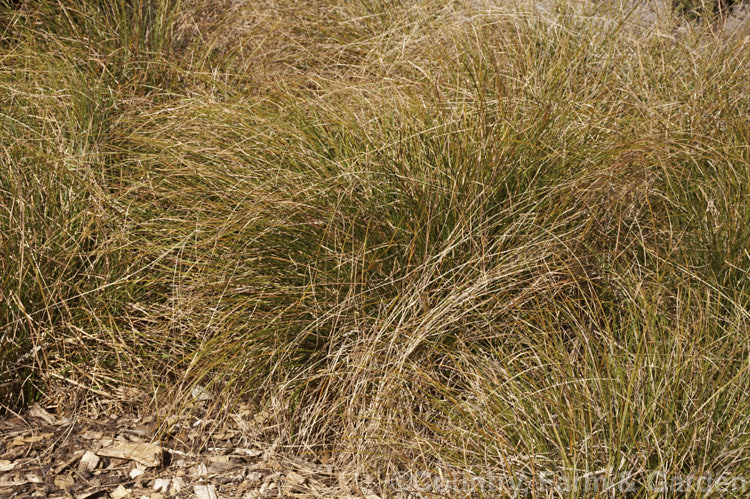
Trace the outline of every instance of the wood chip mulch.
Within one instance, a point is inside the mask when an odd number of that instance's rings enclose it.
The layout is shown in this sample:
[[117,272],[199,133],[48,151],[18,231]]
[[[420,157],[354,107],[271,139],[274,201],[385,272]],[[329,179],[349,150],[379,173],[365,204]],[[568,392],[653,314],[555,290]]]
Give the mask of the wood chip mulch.
[[173,426],[181,429],[170,436],[157,437],[155,417],[130,416],[68,419],[57,416],[35,404],[25,414],[8,416],[0,420],[0,498],[31,497],[138,499],[186,498],[215,499],[220,497],[255,498],[283,497],[298,498],[364,497],[374,499],[377,495],[346,490],[330,465],[316,463],[282,452],[272,443],[255,441],[245,429],[247,422],[237,413],[210,436],[210,446],[203,445],[201,452],[190,452],[190,440],[205,427],[206,420],[193,416]]

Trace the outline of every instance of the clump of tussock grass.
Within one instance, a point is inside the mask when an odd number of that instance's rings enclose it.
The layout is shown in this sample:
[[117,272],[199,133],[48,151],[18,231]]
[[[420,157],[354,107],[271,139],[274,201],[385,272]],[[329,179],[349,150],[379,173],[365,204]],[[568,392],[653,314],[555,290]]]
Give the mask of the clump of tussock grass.
[[[137,45],[107,14],[98,19],[100,61],[92,64],[91,49],[64,30],[44,32],[16,16],[17,43],[2,65],[47,75],[46,88],[69,90],[33,101],[30,82],[4,72],[16,90],[1,131],[11,144],[3,168],[20,176],[25,151],[56,151],[37,167],[48,183],[35,183],[33,204],[20,195],[20,180],[3,187],[9,253],[27,256],[2,261],[6,289],[25,289],[2,313],[17,356],[41,346],[54,360],[27,362],[45,386],[63,378],[105,393],[137,371],[148,373],[142,389],[175,396],[171,411],[189,409],[189,389],[198,382],[222,393],[217,403],[225,412],[239,399],[257,401],[279,441],[315,459],[331,452],[339,469],[384,478],[401,469],[433,469],[578,477],[603,470],[642,478],[655,469],[674,474],[744,474],[747,430],[748,232],[748,145],[747,44],[740,35],[727,40],[700,28],[678,41],[659,30],[630,32],[628,13],[585,4],[552,8],[542,15],[526,8],[479,9],[476,4],[424,2],[316,3],[308,9],[286,4],[272,16],[264,4],[218,3],[159,4],[155,15],[165,20],[157,40]],[[34,223],[72,227],[50,239],[19,228],[19,198],[32,209]],[[206,10],[237,24],[190,24]],[[66,57],[42,57],[39,46],[75,47]],[[83,81],[99,90],[86,100],[71,91]],[[45,205],[40,197],[64,193],[76,200]],[[80,364],[94,363],[99,378],[83,375]],[[114,71],[123,60],[134,61],[132,73]],[[22,137],[21,128],[36,130],[39,143]]]
[[[145,268],[131,248],[127,207],[119,203],[126,176],[129,182],[139,172],[120,170],[122,154],[118,144],[127,128],[120,120],[123,110],[146,98],[156,101],[169,91],[169,17],[174,5],[163,1],[158,11],[136,8],[129,2],[26,2],[0,10],[4,27],[0,77],[3,83],[1,134],[3,146],[2,163],[2,267],[3,295],[0,319],[3,330],[2,360],[3,406],[13,408],[39,396],[39,391],[55,384],[50,376],[80,384],[76,379],[80,376],[99,394],[108,393],[100,388],[111,383],[111,375],[129,377],[131,363],[139,364],[120,328],[128,304],[139,296],[136,276]],[[165,87],[160,96],[153,88],[158,84]]]

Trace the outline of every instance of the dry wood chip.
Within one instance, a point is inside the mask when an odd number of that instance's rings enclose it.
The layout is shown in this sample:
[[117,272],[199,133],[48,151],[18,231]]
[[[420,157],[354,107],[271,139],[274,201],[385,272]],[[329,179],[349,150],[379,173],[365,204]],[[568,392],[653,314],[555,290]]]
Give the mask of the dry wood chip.
[[42,433],[38,435],[33,435],[24,437],[20,436],[8,443],[8,448],[11,448],[15,446],[21,446],[25,444],[31,444],[36,443],[53,436],[53,433]]
[[207,468],[207,473],[211,475],[222,474],[232,471],[241,466],[237,463],[225,462],[211,462]]
[[267,468],[273,471],[278,472],[282,471],[283,467],[277,460],[273,459],[267,459],[264,463]]
[[258,483],[262,480],[263,476],[262,473],[255,471],[248,473],[247,477],[246,475],[246,480],[252,484]]
[[239,434],[237,432],[231,429],[223,429],[216,432],[212,435],[215,441],[223,441],[230,440]]
[[132,489],[133,496],[134,495],[140,499],[146,498],[147,499],[152,499],[153,492],[149,489],[145,489],[137,486]]
[[204,463],[200,463],[194,466],[189,469],[189,473],[191,477],[195,478],[206,477],[208,473],[207,467]]
[[131,494],[131,491],[120,484],[117,488],[110,493],[110,495],[111,499],[122,499],[127,496]]
[[100,457],[95,454],[95,453],[90,451],[86,451],[80,460],[77,468],[78,472],[89,471],[93,471],[98,465],[100,461]]
[[101,440],[103,437],[103,432],[99,431],[91,430],[87,430],[81,434],[81,437],[85,439],[94,440]]
[[163,450],[158,444],[138,443],[119,441],[110,441],[102,446],[96,453],[98,456],[125,459],[131,461],[135,461],[149,467],[155,467],[160,465],[162,461]]
[[169,490],[169,495],[174,495],[180,493],[184,489],[186,485],[184,480],[180,477],[176,477],[172,479],[171,486]]
[[262,495],[264,494],[272,488],[277,488],[276,483],[267,479],[263,483],[261,487],[258,492]]
[[372,490],[367,487],[362,487],[361,494],[365,495],[365,499],[380,499],[380,497]]
[[68,467],[81,458],[85,453],[82,449],[74,453],[71,457],[59,465],[54,469],[54,474],[58,474],[65,470]]
[[250,424],[244,419],[240,415],[232,413],[230,416],[239,428],[241,432],[245,433],[249,433],[252,428]]
[[170,484],[170,479],[157,478],[154,481],[152,488],[157,492],[165,494],[169,492]]
[[250,457],[255,457],[259,456],[263,454],[263,451],[258,449],[241,448],[237,448],[231,453],[235,454]]
[[76,494],[75,499],[87,499],[96,497],[100,497],[100,496],[104,491],[101,489],[92,489],[90,490],[80,494]]
[[64,490],[69,488],[73,486],[75,482],[73,478],[69,474],[64,476],[60,476],[56,477],[53,481],[54,485],[59,488]]
[[278,440],[277,440],[264,450],[262,457],[263,461],[268,461],[270,458],[274,456],[278,447]]
[[215,486],[211,484],[195,484],[194,487],[194,493],[197,499],[219,499],[215,489]]
[[129,476],[130,478],[134,480],[139,477],[143,475],[146,471],[136,468],[135,468],[130,471]]
[[147,441],[143,438],[135,434],[128,433],[126,436],[129,441],[136,443],[143,443]]
[[12,480],[10,481],[0,481],[0,488],[6,488],[6,487],[10,488],[18,486],[25,485],[29,483],[29,481],[25,480]]
[[31,483],[38,484],[43,483],[42,479],[38,474],[34,473],[26,473],[25,476],[26,480]]

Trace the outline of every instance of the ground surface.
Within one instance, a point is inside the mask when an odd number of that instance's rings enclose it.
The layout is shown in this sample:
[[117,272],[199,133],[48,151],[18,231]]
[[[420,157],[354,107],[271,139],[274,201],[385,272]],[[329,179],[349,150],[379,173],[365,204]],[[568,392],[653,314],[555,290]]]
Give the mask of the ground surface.
[[[211,438],[211,444],[198,452],[190,450],[196,437],[210,421],[196,416],[174,421],[172,433],[160,439],[156,435],[157,423],[153,417],[121,416],[69,419],[56,417],[37,405],[24,414],[5,418],[0,423],[0,497],[122,498],[211,497],[323,497],[352,496],[351,491],[345,494],[330,466],[283,453],[272,443],[254,439],[250,411],[240,409]],[[361,491],[356,497],[376,497],[372,493]]]

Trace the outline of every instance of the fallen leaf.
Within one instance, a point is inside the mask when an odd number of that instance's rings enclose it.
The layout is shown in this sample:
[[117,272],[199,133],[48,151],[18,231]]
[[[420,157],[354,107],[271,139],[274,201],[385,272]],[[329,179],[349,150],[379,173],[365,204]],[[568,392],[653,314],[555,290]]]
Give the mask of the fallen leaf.
[[332,453],[328,451],[323,451],[323,452],[319,454],[318,458],[321,464],[325,465],[332,460]]
[[213,434],[213,439],[216,441],[221,441],[230,440],[236,436],[237,432],[233,430],[229,429],[223,429]]
[[198,402],[205,401],[209,401],[213,400],[213,396],[206,388],[199,384],[197,384],[192,388],[191,394],[194,400]]
[[162,461],[163,451],[159,445],[144,443],[136,443],[120,441],[113,442],[109,441],[96,452],[97,456],[124,459],[137,462],[149,467],[155,467],[160,465]]
[[293,471],[291,471],[286,475],[286,479],[291,485],[296,486],[298,486],[304,483],[306,479],[305,477]]
[[17,463],[16,462],[12,462],[8,460],[0,460],[0,472],[6,472],[10,471],[15,467]]

